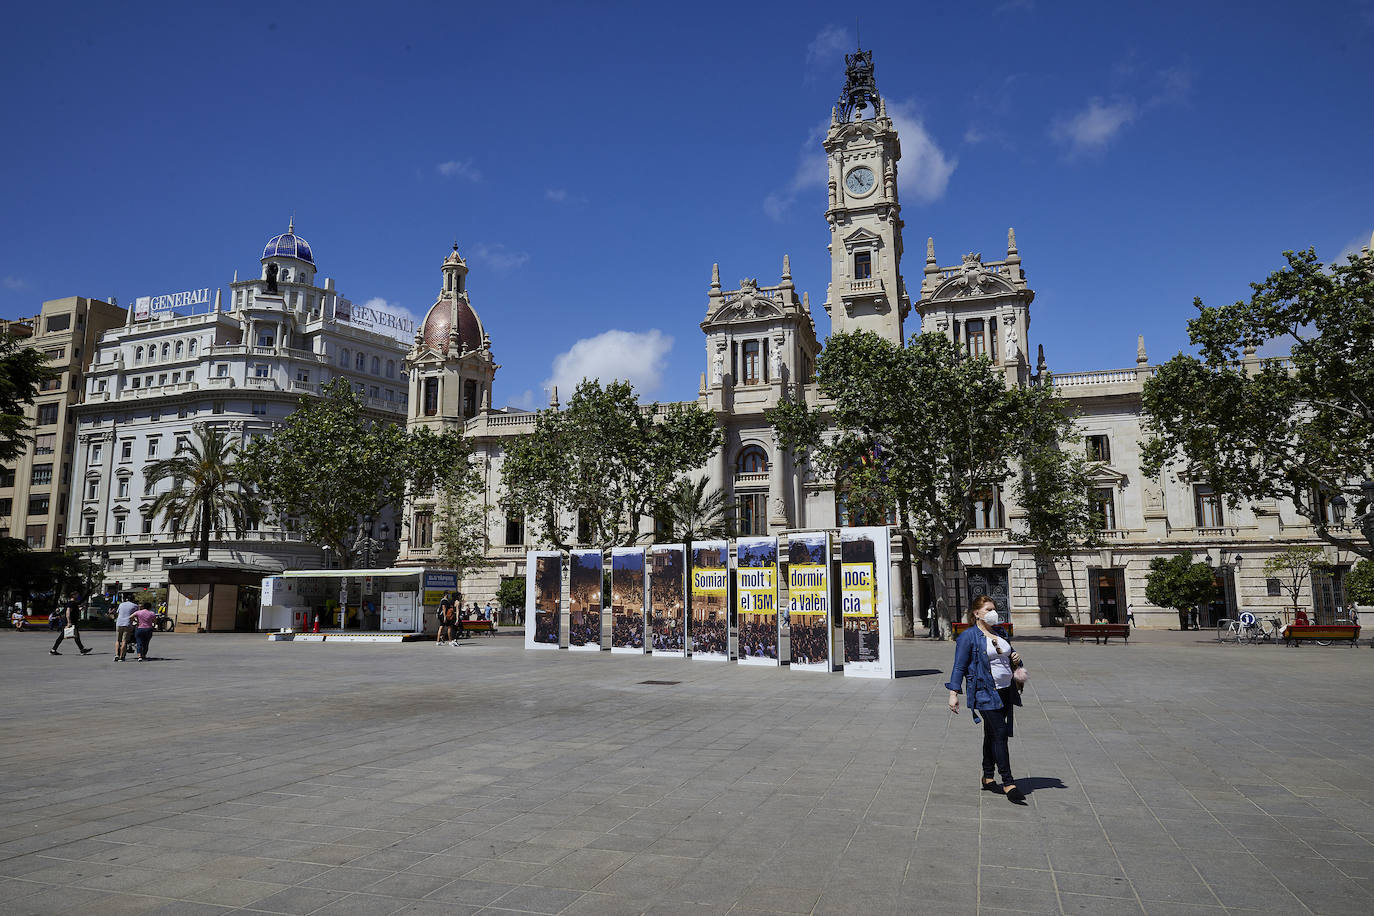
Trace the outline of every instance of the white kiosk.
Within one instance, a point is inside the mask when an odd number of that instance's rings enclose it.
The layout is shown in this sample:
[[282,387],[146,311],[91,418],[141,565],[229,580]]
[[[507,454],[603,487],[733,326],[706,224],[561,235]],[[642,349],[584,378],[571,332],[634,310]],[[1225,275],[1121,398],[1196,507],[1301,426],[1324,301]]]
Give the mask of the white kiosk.
[[270,631],[274,638],[290,638],[297,641],[348,641],[393,642],[424,638],[437,630],[437,607],[445,592],[458,592],[458,574],[452,570],[408,567],[400,568],[328,570],[289,570],[263,579],[259,629]]

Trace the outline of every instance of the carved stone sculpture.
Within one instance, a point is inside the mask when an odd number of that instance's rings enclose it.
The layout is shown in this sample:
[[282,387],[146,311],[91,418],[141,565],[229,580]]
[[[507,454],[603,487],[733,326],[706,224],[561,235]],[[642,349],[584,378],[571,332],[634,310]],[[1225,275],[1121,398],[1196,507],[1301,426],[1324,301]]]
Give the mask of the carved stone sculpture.
[[1016,324],[1014,316],[1004,317],[1005,331],[1005,347],[1007,358],[1012,361],[1019,361],[1022,356]]
[[983,286],[992,282],[992,278],[981,262],[981,253],[972,252],[964,255],[961,271],[961,275],[958,279],[959,285],[963,287],[963,296],[970,296],[980,294]]
[[722,344],[718,344],[712,359],[712,366],[711,381],[712,385],[719,385],[723,383],[723,370],[725,346]]
[[274,263],[269,263],[266,270],[267,293],[278,293],[278,266]]
[[770,354],[770,368],[771,378],[778,381],[782,380],[782,372],[783,362],[782,351],[784,343],[784,338],[780,336],[774,339],[774,345]]

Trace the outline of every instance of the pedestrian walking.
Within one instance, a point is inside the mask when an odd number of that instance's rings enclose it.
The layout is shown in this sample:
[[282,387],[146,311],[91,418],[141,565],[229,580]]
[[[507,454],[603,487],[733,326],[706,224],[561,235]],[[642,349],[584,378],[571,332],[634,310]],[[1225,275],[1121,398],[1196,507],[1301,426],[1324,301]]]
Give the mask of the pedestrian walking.
[[[1008,739],[1013,737],[1014,707],[1022,704],[1014,672],[1021,664],[1019,656],[1004,637],[995,630],[1000,617],[991,598],[981,594],[972,603],[969,610],[969,626],[957,639],[954,666],[946,687],[950,690],[948,705],[953,714],[959,713],[959,697],[966,682],[969,707],[977,724],[981,712],[984,729],[982,764],[982,790],[994,792],[1001,791],[1014,804],[1025,804],[1025,796],[1016,786],[1010,767]],[[1002,777],[1000,791],[994,777],[994,768]]]
[[156,622],[157,616],[150,608],[149,603],[145,601],[132,615],[137,656],[137,661],[142,662],[146,660],[149,646]]
[[74,592],[69,598],[65,606],[60,606],[49,619],[50,626],[58,630],[58,635],[50,650],[50,655],[62,655],[58,648],[66,637],[73,639],[82,656],[88,654],[94,650],[84,646],[80,637],[78,620],[80,612],[80,601]]
[[115,661],[124,661],[130,644],[133,638],[133,616],[139,607],[132,601],[131,595],[126,595],[116,608],[116,636]]
[[438,612],[438,624],[437,645],[445,645],[447,641],[452,640],[452,633],[456,618],[454,610],[454,603],[450,592],[445,592],[440,602]]
[[489,600],[485,605],[483,609],[483,619],[489,622],[494,621],[494,611],[493,606]]

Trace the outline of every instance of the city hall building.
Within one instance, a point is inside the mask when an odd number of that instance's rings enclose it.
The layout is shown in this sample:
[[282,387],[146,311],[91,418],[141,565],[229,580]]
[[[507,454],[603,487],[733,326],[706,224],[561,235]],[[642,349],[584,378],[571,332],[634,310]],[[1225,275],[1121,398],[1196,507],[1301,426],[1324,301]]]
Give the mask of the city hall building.
[[[0,525],[37,548],[74,547],[104,561],[106,588],[163,587],[173,566],[194,556],[193,537],[175,535],[150,510],[157,493],[143,478],[147,464],[171,455],[205,423],[242,442],[271,433],[299,403],[339,376],[352,383],[372,419],[464,432],[486,482],[487,564],[464,582],[465,600],[486,601],[504,577],[523,575],[526,551],[538,547],[520,516],[502,509],[501,466],[508,442],[535,429],[534,412],[492,407],[496,369],[492,343],[469,293],[467,265],[456,245],[439,264],[439,293],[409,342],[382,333],[397,317],[366,314],[317,277],[315,254],[291,225],[262,249],[260,276],[230,283],[228,300],[208,289],[136,300],[129,309],[79,298],[51,303],[24,330],[65,372],[36,404],[37,447],[0,475]],[[1175,612],[1153,607],[1143,597],[1150,560],[1188,550],[1214,567],[1219,596],[1200,621],[1205,625],[1240,610],[1278,611],[1289,603],[1263,571],[1264,561],[1289,544],[1323,544],[1290,504],[1268,501],[1232,509],[1202,481],[1174,471],[1147,478],[1140,469],[1142,387],[1154,371],[1139,340],[1135,365],[1052,376],[1078,422],[1092,461],[1092,497],[1103,523],[1100,547],[1045,566],[1011,537],[1025,516],[996,486],[979,495],[946,599],[953,608],[984,592],[1020,627],[1057,625],[1065,603],[1076,618],[1122,620],[1129,609],[1140,626],[1178,626]],[[866,329],[897,343],[912,331],[944,334],[971,355],[989,358],[1010,385],[1038,385],[1049,369],[1031,335],[1034,294],[1014,232],[996,230],[997,252],[939,259],[930,237],[915,268],[906,253],[898,182],[901,142],[875,82],[870,52],[848,57],[847,80],[822,142],[829,168],[825,199],[815,201],[829,235],[830,277],[822,302],[834,333]],[[789,256],[780,253],[777,280],[748,278],[727,289],[712,265],[701,305],[702,361],[696,402],[718,419],[725,446],[697,471],[735,507],[737,534],[764,535],[847,526],[849,516],[831,481],[814,478],[781,449],[764,413],[785,397],[816,403],[815,367],[820,348],[810,295],[794,287]],[[288,518],[212,544],[211,560],[269,572],[336,566],[320,547],[303,542]],[[423,497],[404,507],[377,561],[437,566],[438,506]],[[1344,602],[1342,581],[1354,558],[1325,547],[1331,567],[1314,573],[1310,604],[1321,614]],[[917,604],[929,604],[929,579],[914,568]]]
[[[946,600],[958,608],[972,595],[988,593],[1019,628],[1064,623],[1063,604],[1075,618],[1123,621],[1129,609],[1139,626],[1178,626],[1177,612],[1152,606],[1143,598],[1149,561],[1188,550],[1214,568],[1218,597],[1199,622],[1206,626],[1241,609],[1279,612],[1288,602],[1262,570],[1265,559],[1292,544],[1320,544],[1308,522],[1287,503],[1267,501],[1232,509],[1201,480],[1169,471],[1154,479],[1140,470],[1142,388],[1154,371],[1139,337],[1135,366],[1053,375],[1053,381],[1077,417],[1092,463],[1092,499],[1103,522],[1100,549],[1078,552],[1069,559],[1045,565],[1010,537],[1025,515],[998,487],[979,495]],[[933,238],[926,239],[914,300],[904,272],[904,227],[897,180],[901,141],[875,83],[871,53],[848,57],[847,80],[823,141],[829,172],[823,218],[829,227],[830,280],[823,303],[834,333],[866,329],[898,343],[911,331],[944,334],[973,356],[988,357],[1011,385],[1038,384],[1050,368],[1031,338],[1033,291],[1012,229],[993,258],[974,252],[940,263]],[[809,295],[794,288],[787,254],[775,283],[746,278],[736,289],[723,288],[718,266],[712,266],[702,315],[703,365],[696,403],[715,415],[724,433],[724,448],[698,471],[735,506],[737,534],[755,535],[846,526],[849,517],[832,484],[798,468],[777,440],[764,414],[785,396],[817,403],[814,369],[820,349]],[[489,339],[466,290],[467,266],[456,247],[442,265],[441,292],[418,329],[405,362],[411,379],[409,424],[463,430],[473,447],[488,487],[488,566],[468,576],[466,596],[485,601],[503,577],[524,575],[524,554],[535,546],[520,517],[501,508],[500,469],[506,442],[535,429],[534,413],[490,409],[495,368]],[[408,507],[401,562],[434,562],[435,504],[422,499]],[[1342,581],[1354,558],[1326,547],[1332,567],[1313,573],[1312,605],[1320,614],[1344,603]],[[929,603],[929,578],[917,572],[919,602]]]

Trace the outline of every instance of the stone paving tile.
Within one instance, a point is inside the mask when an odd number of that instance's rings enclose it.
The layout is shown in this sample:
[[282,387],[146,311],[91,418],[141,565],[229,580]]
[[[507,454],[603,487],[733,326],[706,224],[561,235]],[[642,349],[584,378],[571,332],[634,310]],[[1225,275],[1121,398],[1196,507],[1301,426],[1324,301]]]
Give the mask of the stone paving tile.
[[[424,646],[340,646],[314,652],[247,637],[167,636],[177,662],[130,670],[69,666],[58,673],[22,634],[0,634],[0,668],[13,673],[17,694],[0,718],[0,912],[202,912],[453,913],[865,913],[1366,913],[1374,910],[1374,807],[1363,794],[1374,751],[1374,714],[1343,699],[1369,682],[1364,654],[1216,646],[1183,634],[1143,633],[1128,649],[1022,640],[1037,674],[1019,716],[1012,761],[1031,802],[1023,809],[976,790],[979,729],[945,711],[939,674],[860,684],[840,678],[791,679],[786,671],[678,664],[682,684],[668,691],[638,683],[665,670],[663,660],[525,653],[507,636],[445,654]],[[70,710],[53,699],[56,677],[65,689],[147,698],[160,710],[157,739],[106,727],[96,710]],[[941,671],[949,667],[950,643],[899,642],[899,668]],[[460,718],[432,693],[442,683],[469,699]],[[1254,706],[1253,669],[1263,660],[1270,701]]]

